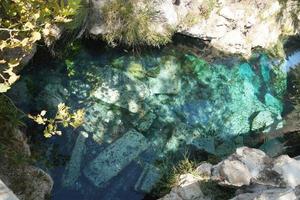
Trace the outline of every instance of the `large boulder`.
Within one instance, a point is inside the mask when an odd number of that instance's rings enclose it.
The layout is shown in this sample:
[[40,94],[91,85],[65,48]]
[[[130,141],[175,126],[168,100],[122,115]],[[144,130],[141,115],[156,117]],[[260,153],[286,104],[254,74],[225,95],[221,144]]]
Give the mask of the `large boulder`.
[[[0,178],[3,182],[9,188],[17,195],[18,199],[23,200],[43,200],[47,198],[51,191],[53,186],[53,181],[51,177],[46,172],[39,168],[32,166],[28,161],[30,158],[31,154],[27,140],[24,134],[18,129],[12,129],[4,134],[1,141],[0,145],[9,143],[8,149],[4,149],[4,151],[1,151],[0,158]],[[3,188],[5,190],[4,197],[9,196],[7,197],[12,198],[10,192],[7,191],[7,189]],[[2,184],[0,180],[0,199],[2,199]],[[5,136],[5,134],[10,134],[8,139]],[[8,157],[7,153],[10,153]]]
[[183,174],[185,175],[181,175],[178,182],[178,186],[172,188],[171,192],[159,200],[203,200],[208,199],[207,197],[206,199],[201,190],[199,181],[197,177],[191,174]]

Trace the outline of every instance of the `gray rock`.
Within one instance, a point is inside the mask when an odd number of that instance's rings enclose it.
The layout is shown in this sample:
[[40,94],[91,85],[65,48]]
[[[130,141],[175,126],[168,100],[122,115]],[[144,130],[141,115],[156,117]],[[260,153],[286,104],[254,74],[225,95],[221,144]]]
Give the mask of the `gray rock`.
[[19,200],[11,190],[0,180],[0,199],[3,200]]
[[295,191],[291,188],[273,188],[275,189],[270,189],[255,193],[247,193],[241,194],[231,199],[232,200],[259,200],[257,199],[266,200],[294,200],[299,199],[299,195],[297,198]]
[[159,200],[204,200],[209,198],[205,197],[201,190],[200,186],[199,179],[191,174],[183,174],[185,175],[181,175],[179,178],[178,186],[172,188],[171,192]]
[[[53,181],[51,177],[47,173],[40,169],[36,167],[32,166],[27,162],[21,162],[17,165],[15,162],[11,162],[11,158],[7,159],[6,156],[0,156],[0,178],[8,187],[12,189],[16,196],[21,200],[44,200],[50,193],[52,189],[53,185]],[[17,129],[11,129],[9,141],[13,141],[9,147],[8,151],[14,151],[16,154],[16,156],[21,156],[25,159],[29,159],[31,154],[29,146],[26,138],[24,134],[21,130]],[[3,188],[0,182],[0,199],[3,200],[2,195],[6,196],[6,192],[2,193]],[[7,142],[4,136],[4,140],[1,142]]]
[[239,147],[241,148],[236,149],[236,154],[234,154],[231,156],[234,160],[234,156],[235,157],[243,163],[244,163],[249,170],[253,179],[258,177],[260,172],[266,167],[266,163],[268,160],[269,159],[267,155],[262,151],[257,149],[244,147]]
[[300,172],[299,174],[300,168],[300,161],[298,160],[293,159],[286,155],[283,155],[274,160],[273,166],[273,170],[277,172],[283,180],[284,185],[294,188],[299,185],[300,185]]
[[251,177],[252,179],[251,174],[248,168],[241,162],[237,160],[231,160],[233,161],[225,160],[219,167],[219,174],[221,178],[220,184],[228,185],[237,186],[249,185],[250,183]]
[[196,169],[196,171],[201,177],[206,178],[210,178],[211,176],[212,167],[213,165],[209,163],[205,163],[207,162],[200,164]]
[[25,180],[24,185],[28,185],[23,193],[18,195],[19,198],[23,200],[28,200],[26,199],[35,200],[41,200],[46,199],[47,196],[50,195],[52,189],[54,184],[52,178],[47,173],[40,169],[32,166],[31,166],[26,169],[26,171],[23,171]]
[[148,148],[149,144],[147,140],[143,135],[138,132],[134,130],[131,130],[126,133],[119,139],[109,146],[103,151],[90,163],[88,165],[84,170],[84,174],[95,186],[100,187],[105,183],[115,176],[125,168],[132,161],[139,156],[139,154]]

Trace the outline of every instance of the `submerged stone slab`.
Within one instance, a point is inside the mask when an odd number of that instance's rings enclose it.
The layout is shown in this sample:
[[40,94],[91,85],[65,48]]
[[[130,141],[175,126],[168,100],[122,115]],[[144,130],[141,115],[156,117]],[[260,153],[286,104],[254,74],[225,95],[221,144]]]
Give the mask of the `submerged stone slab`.
[[147,113],[142,116],[137,118],[138,119],[133,119],[133,124],[137,129],[138,130],[142,132],[147,131],[151,126],[153,122],[157,117],[153,112],[149,112]]
[[144,169],[135,186],[135,190],[147,193],[151,192],[151,191],[155,185],[159,180],[161,177],[161,175],[158,169],[152,165],[149,165],[148,163]]
[[146,86],[143,82],[133,79],[129,77],[124,73],[118,70],[107,67],[101,68],[101,69],[97,75],[101,81],[101,82],[92,95],[98,99],[107,103],[119,106],[123,108],[127,109],[131,112],[135,113],[139,112],[142,106],[142,100],[144,100],[148,94],[148,90]]
[[70,187],[74,186],[75,183],[80,175],[80,172],[82,160],[84,155],[86,151],[85,141],[86,139],[85,133],[80,133],[76,141],[71,157],[70,161],[67,166],[62,180],[62,185],[65,187]]
[[147,139],[140,133],[134,130],[131,130],[126,133],[119,139],[109,146],[103,151],[90,163],[88,165],[84,170],[85,175],[95,186],[100,187],[112,178],[117,175],[141,153],[148,148],[149,144]]
[[154,78],[149,78],[149,88],[152,94],[176,94],[179,92],[180,88],[180,79],[178,71],[179,73],[180,66],[178,62],[175,57],[170,57],[164,64],[161,68],[159,74]]
[[[177,106],[179,108],[177,112],[184,117],[187,123],[193,126],[202,126],[206,129],[216,131],[223,139],[230,135],[237,135],[244,134],[250,131],[262,130],[267,132],[272,124],[280,123],[281,119],[282,104],[280,100],[281,98],[281,88],[285,88],[285,80],[286,74],[270,61],[267,56],[263,56],[255,58],[256,63],[252,64],[241,61],[235,62],[231,68],[227,68],[228,64],[223,60],[213,63],[209,63],[193,55],[186,55],[186,61],[182,67],[193,72],[198,81],[197,90],[190,94],[184,94],[189,96]],[[265,101],[261,98],[265,95]],[[263,74],[260,76],[256,75],[259,73]]]
[[252,122],[252,130],[256,130],[270,126],[272,123],[273,125],[274,119],[272,115],[274,115],[269,111],[262,111],[258,113],[254,118]]
[[206,151],[206,152],[214,154],[215,152],[215,147],[214,138],[212,137],[205,138],[201,138],[197,137],[199,138],[194,138],[191,142],[190,144],[196,147],[197,149]]

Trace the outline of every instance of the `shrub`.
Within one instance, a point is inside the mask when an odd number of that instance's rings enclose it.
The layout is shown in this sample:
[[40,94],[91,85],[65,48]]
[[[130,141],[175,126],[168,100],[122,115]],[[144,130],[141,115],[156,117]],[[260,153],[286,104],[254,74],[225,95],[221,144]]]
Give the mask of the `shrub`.
[[[46,3],[42,0],[1,0],[0,3],[0,93],[6,92],[19,77],[16,73],[16,70],[23,58],[31,52],[35,43],[43,38],[46,44],[54,38],[53,33],[55,29],[55,24],[63,24],[70,23],[81,6],[80,1],[82,0],[73,0],[66,6],[62,0],[50,0]],[[73,23],[73,25],[77,23]]]
[[152,26],[153,22],[157,19],[159,12],[155,8],[154,4],[150,2],[152,1],[146,2],[146,1],[142,4],[136,0],[112,0],[111,2],[105,5],[102,9],[102,13],[104,22],[107,32],[103,36],[104,38],[109,44],[114,46],[118,43],[122,43],[126,45],[133,46],[137,46],[146,44],[153,46],[158,46],[163,45],[171,41],[172,31],[170,27],[167,27],[165,33],[159,33],[154,30]]

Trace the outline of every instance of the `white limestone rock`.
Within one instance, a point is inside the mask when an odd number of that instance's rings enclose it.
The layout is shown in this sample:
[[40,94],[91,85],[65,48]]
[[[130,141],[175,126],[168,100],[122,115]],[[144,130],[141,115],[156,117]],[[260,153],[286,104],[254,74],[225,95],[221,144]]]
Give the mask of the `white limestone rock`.
[[219,170],[219,174],[221,178],[222,181],[218,182],[221,184],[235,186],[240,187],[238,186],[249,185],[252,177],[251,178],[251,174],[248,168],[241,162],[237,160],[229,161],[230,160],[225,160],[220,166]]
[[[278,42],[279,38],[282,34],[287,35],[294,35],[299,33],[300,27],[294,25],[300,21],[300,17],[297,19],[293,18],[297,12],[297,0],[289,0],[284,7],[278,1],[268,0],[253,1],[251,0],[236,1],[224,0],[212,1],[214,5],[208,5],[208,0],[181,0],[174,3],[173,0],[165,0],[163,1],[154,1],[159,16],[151,24],[151,28],[159,33],[163,33],[171,27],[175,32],[198,38],[205,40],[213,47],[219,50],[229,53],[235,53],[242,54],[247,57],[251,54],[251,49],[255,47],[269,48],[273,46]],[[89,22],[89,32],[94,35],[100,35],[106,33],[106,30],[101,13],[101,9],[109,0],[102,1],[92,0],[92,7]],[[190,22],[192,18],[193,23]]]
[[268,156],[262,151],[257,149],[245,147],[241,147],[236,149],[236,155],[240,161],[244,163],[250,171],[252,178],[256,178],[258,177],[260,172],[266,167],[265,163],[268,158]]
[[290,156],[284,155],[279,157],[274,161],[273,170],[275,171],[279,174],[284,181],[285,185],[290,187],[294,188],[299,185],[300,185],[300,161],[289,157]]
[[265,190],[261,192],[251,193],[245,193],[238,195],[235,197],[230,200],[295,200],[299,198],[299,195],[298,198],[294,190],[290,188],[274,188],[276,189],[271,189]]
[[199,179],[193,175],[191,174],[185,174],[180,176],[178,186],[174,187],[169,194],[168,194],[159,200],[203,200],[207,199],[203,194],[200,187]]
[[205,179],[206,178],[210,178],[211,176],[212,164],[206,162],[201,164],[196,168],[196,169],[197,174],[201,175],[199,176]]
[[11,190],[3,183],[1,179],[0,180],[0,200],[19,200]]

